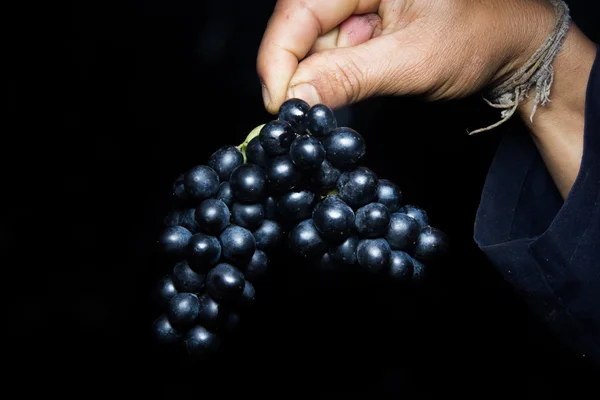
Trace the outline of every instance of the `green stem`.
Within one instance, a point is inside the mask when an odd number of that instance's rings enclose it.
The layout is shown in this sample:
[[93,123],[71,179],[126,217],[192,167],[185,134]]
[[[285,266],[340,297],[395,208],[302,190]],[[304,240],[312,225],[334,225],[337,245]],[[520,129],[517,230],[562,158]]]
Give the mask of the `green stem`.
[[245,164],[247,160],[246,153],[246,149],[250,141],[259,135],[262,128],[265,124],[263,124],[254,128],[247,136],[244,141],[244,142],[237,146],[237,147],[242,153],[244,161]]

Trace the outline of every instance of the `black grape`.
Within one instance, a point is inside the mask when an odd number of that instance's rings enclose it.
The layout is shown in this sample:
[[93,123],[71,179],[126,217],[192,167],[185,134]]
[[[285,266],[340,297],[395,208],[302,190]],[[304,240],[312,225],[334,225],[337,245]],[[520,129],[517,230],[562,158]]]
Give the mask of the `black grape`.
[[328,160],[324,160],[316,171],[313,172],[310,177],[310,181],[314,188],[318,191],[322,193],[336,188],[336,185],[341,175],[341,171],[331,165],[331,164]]
[[208,235],[217,236],[228,226],[230,218],[230,212],[228,207],[223,201],[216,199],[206,199],[197,207],[194,214],[195,220],[197,223],[199,231]]
[[189,354],[199,357],[210,355],[216,352],[219,346],[220,342],[217,336],[203,327],[197,325],[188,331],[183,340],[186,348]]
[[268,269],[269,264],[269,260],[265,252],[260,250],[256,250],[250,261],[247,265],[244,271],[244,275],[247,281],[253,282],[259,279],[264,276]]
[[340,127],[333,130],[323,141],[323,145],[325,149],[327,158],[333,165],[339,168],[346,169],[350,168],[356,165],[359,160],[366,154],[366,147],[364,139],[359,133],[352,129],[347,127]]
[[215,196],[215,198],[224,202],[227,206],[227,207],[231,207],[234,201],[233,195],[231,191],[231,186],[229,182],[222,182],[220,185],[218,190]]
[[390,213],[385,205],[378,203],[370,203],[358,209],[356,213],[355,224],[357,230],[360,235],[365,238],[375,238],[384,236],[387,233],[390,222]]
[[299,223],[290,231],[288,239],[289,247],[293,254],[306,258],[310,258],[322,255],[326,250],[326,244],[320,236],[319,233],[313,224],[313,220],[309,219]]
[[378,183],[376,201],[386,206],[391,214],[399,210],[402,202],[402,194],[400,190],[397,185],[386,179],[380,179]]
[[234,146],[230,145],[227,145],[220,148],[210,156],[207,164],[217,173],[221,182],[228,180],[233,170],[238,166],[244,164],[244,159],[240,150]]
[[337,189],[338,195],[346,204],[355,209],[372,202],[376,199],[378,183],[378,179],[375,173],[367,167],[358,167],[352,170],[342,173],[337,183]]
[[398,212],[391,215],[389,227],[385,237],[392,249],[397,250],[403,250],[407,251],[413,248],[418,238],[420,230],[419,224],[417,221],[406,214]]
[[405,282],[409,281],[412,277],[413,273],[413,261],[412,257],[408,254],[402,251],[392,251],[390,264],[388,272],[389,277],[398,282]]
[[235,199],[242,202],[251,203],[260,202],[266,194],[267,186],[267,177],[264,171],[258,166],[251,164],[244,164],[233,170],[230,179],[231,191]]
[[189,241],[188,248],[188,260],[190,267],[196,271],[206,271],[218,262],[222,254],[222,248],[218,239],[213,236],[199,233],[192,236]]
[[362,239],[357,246],[357,260],[360,265],[369,271],[377,273],[389,266],[391,259],[391,250],[386,240],[380,238],[378,239]]
[[176,326],[191,324],[197,318],[199,311],[199,301],[197,296],[192,293],[180,293],[171,298],[167,311],[167,315],[170,323]]
[[348,265],[355,265],[357,262],[357,249],[360,239],[355,236],[351,236],[342,243],[329,249],[329,253],[333,260]]
[[231,215],[233,223],[249,230],[253,230],[257,228],[264,220],[264,209],[262,204],[258,203],[252,204],[234,203],[232,207]]
[[320,139],[322,139],[329,135],[333,129],[337,128],[337,120],[332,110],[328,107],[322,104],[316,104],[309,111],[307,117],[308,129],[311,134]]
[[256,165],[263,169],[266,169],[270,159],[268,155],[260,143],[259,137],[255,137],[249,142],[246,148],[246,155],[248,163]]
[[222,248],[222,254],[225,260],[237,265],[243,265],[250,261],[256,249],[256,242],[251,232],[246,229],[236,225],[229,225],[219,237]]
[[325,149],[319,140],[312,136],[308,135],[302,135],[295,139],[290,148],[290,157],[295,166],[300,169],[306,171],[317,170],[325,159]]
[[264,220],[258,228],[252,233],[255,238],[256,248],[262,250],[269,250],[274,248],[280,244],[283,238],[283,232],[281,226],[277,222],[270,220]]
[[355,216],[353,210],[345,203],[336,196],[328,196],[317,204],[313,211],[312,218],[315,227],[326,241],[332,243],[341,243],[349,236],[354,227]]
[[189,240],[192,236],[192,233],[187,229],[181,226],[171,226],[164,229],[158,239],[158,243],[162,251],[167,255],[172,257],[181,259],[185,257]]
[[221,318],[221,309],[220,304],[216,301],[207,293],[199,296],[199,310],[197,320],[203,325],[210,328],[215,328],[218,324]]
[[155,294],[160,307],[166,310],[171,300],[178,292],[172,279],[171,275],[164,275],[159,281],[157,285]]
[[182,292],[199,293],[203,291],[205,287],[205,275],[194,271],[190,267],[187,261],[182,260],[175,265],[173,269],[172,278],[173,283],[178,292]]
[[160,315],[154,322],[152,327],[153,335],[156,341],[162,344],[173,344],[179,342],[182,337],[182,333],[174,327],[169,321],[166,315]]
[[310,107],[304,100],[294,98],[284,101],[280,108],[278,114],[278,119],[289,123],[296,133],[303,134],[307,127],[307,117]]
[[411,205],[406,205],[400,208],[399,212],[406,214],[417,221],[422,229],[429,225],[429,220],[428,215],[425,210],[419,207]]
[[184,183],[186,192],[189,197],[195,200],[203,200],[211,197],[215,195],[218,189],[220,182],[217,172],[205,165],[197,166],[189,170],[184,177]]
[[245,281],[243,273],[231,265],[226,263],[220,263],[208,272],[206,280],[207,280],[207,291],[212,298],[219,301],[235,299],[241,295],[244,289]]
[[289,150],[290,147],[296,136],[294,130],[290,124],[285,121],[275,120],[267,123],[261,130],[258,137],[261,145],[265,151],[270,156],[274,156],[286,154]]
[[420,260],[431,261],[442,256],[447,252],[448,247],[448,240],[447,235],[438,229],[430,226],[424,228],[420,231],[414,251],[414,256]]
[[290,192],[285,194],[280,197],[277,204],[277,208],[280,214],[286,221],[297,222],[310,218],[318,199],[316,195],[309,191],[300,191],[298,192]]
[[300,181],[301,175],[297,168],[296,168],[288,155],[282,155],[274,158],[270,163],[266,171],[269,183],[269,188],[276,193],[282,193],[293,189]]

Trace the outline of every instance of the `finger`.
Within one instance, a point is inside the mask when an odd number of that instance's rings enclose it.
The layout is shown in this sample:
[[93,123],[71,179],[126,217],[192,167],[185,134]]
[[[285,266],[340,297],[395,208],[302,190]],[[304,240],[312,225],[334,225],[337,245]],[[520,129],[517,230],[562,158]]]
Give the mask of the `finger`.
[[327,33],[319,37],[309,52],[309,54],[330,49],[342,47],[349,47],[359,45],[374,37],[378,36],[381,32],[381,19],[377,13],[370,13],[369,14],[353,15],[348,18],[338,26]]
[[269,112],[275,113],[285,98],[289,82],[297,67],[299,61],[305,57],[319,36],[324,33],[329,31],[354,14],[363,14],[377,11],[380,0],[375,0],[281,0],[277,3],[262,40],[257,59],[257,70],[263,84],[263,89],[265,105]]
[[412,39],[413,33],[408,30],[406,32],[375,37],[357,46],[333,49],[316,53],[301,62],[291,80],[287,98],[300,98],[312,105],[320,103],[336,108],[376,95],[396,94],[400,95],[421,94],[427,87],[428,83],[437,72],[432,64],[426,51],[427,47],[420,44],[416,39]]

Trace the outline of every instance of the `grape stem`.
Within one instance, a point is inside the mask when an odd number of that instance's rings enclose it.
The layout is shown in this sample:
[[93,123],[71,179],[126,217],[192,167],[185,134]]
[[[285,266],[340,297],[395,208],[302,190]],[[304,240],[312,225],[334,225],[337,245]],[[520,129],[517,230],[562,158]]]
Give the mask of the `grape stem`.
[[333,189],[331,190],[328,191],[328,192],[321,196],[322,199],[327,197],[328,196],[336,196],[338,194],[337,190]]
[[246,149],[248,145],[251,140],[258,136],[262,128],[265,124],[263,124],[254,128],[247,136],[244,141],[244,142],[237,146],[238,150],[240,150],[243,156],[244,163],[248,162],[247,161],[246,153]]

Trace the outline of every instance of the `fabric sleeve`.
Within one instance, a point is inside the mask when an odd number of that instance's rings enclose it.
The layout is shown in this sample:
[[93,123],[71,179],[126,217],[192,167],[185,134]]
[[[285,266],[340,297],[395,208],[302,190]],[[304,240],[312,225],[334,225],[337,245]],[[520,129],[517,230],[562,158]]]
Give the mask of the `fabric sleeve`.
[[525,132],[512,132],[504,137],[488,172],[476,218],[474,237],[477,244],[519,294],[524,296],[533,309],[556,332],[581,355],[600,365],[600,67],[599,46],[588,82],[586,98],[583,157],[578,176],[567,198],[563,201],[530,136]]

